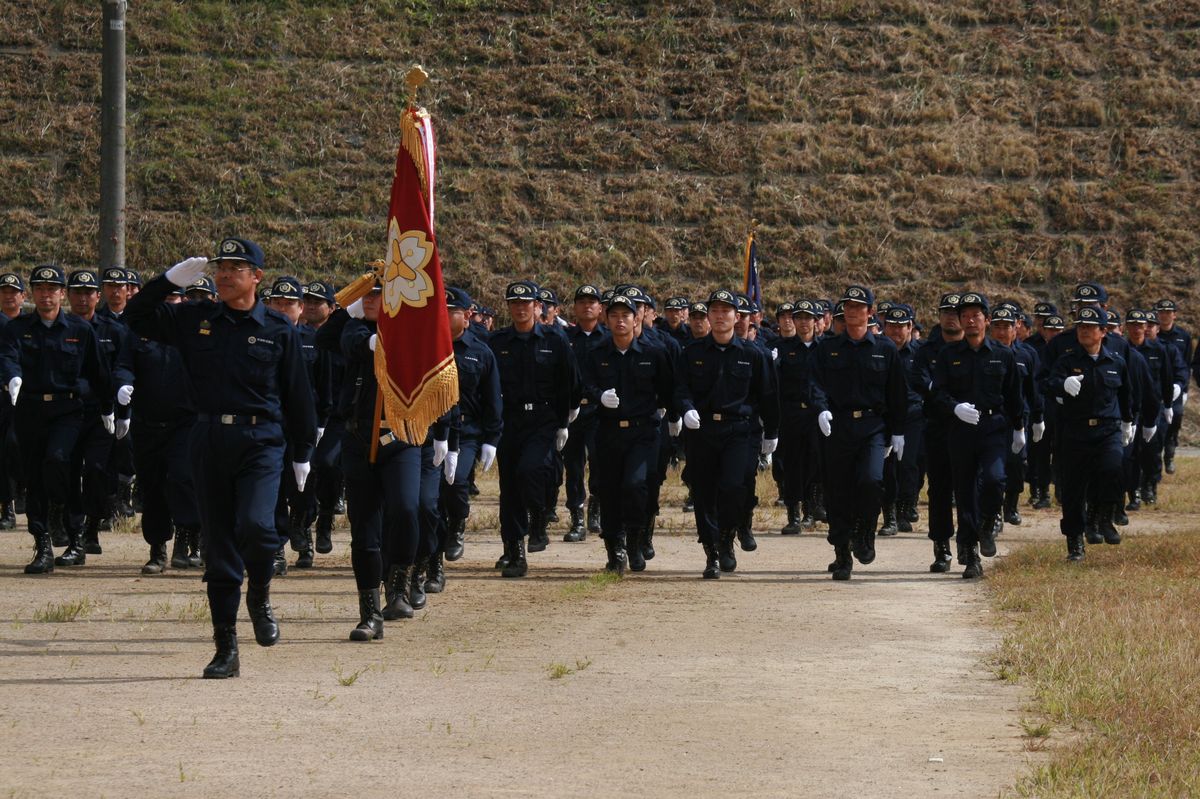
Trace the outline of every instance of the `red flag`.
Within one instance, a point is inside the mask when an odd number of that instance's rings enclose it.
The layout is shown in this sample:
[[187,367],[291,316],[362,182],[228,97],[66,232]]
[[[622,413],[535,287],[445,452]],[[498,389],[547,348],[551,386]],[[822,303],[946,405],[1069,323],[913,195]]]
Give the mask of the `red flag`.
[[375,368],[388,425],[397,436],[412,445],[422,444],[432,423],[458,401],[458,381],[433,222],[436,151],[429,115],[424,109],[409,108],[403,113],[401,123],[402,140],[398,152],[389,208],[387,246],[382,275],[383,303],[378,320]]

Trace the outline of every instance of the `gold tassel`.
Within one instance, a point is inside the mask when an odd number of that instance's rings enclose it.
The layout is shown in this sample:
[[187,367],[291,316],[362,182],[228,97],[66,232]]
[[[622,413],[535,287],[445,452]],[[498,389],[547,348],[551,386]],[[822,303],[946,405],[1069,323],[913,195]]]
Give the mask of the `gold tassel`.
[[412,159],[420,179],[422,192],[426,204],[428,204],[429,186],[423,143],[415,121],[418,116],[426,120],[430,115],[424,108],[419,109],[410,109],[402,115],[401,126],[402,145]]
[[381,269],[385,266],[383,261],[378,260],[371,263],[372,271],[364,274],[336,293],[335,300],[340,307],[345,307],[360,299],[372,291],[377,281]]

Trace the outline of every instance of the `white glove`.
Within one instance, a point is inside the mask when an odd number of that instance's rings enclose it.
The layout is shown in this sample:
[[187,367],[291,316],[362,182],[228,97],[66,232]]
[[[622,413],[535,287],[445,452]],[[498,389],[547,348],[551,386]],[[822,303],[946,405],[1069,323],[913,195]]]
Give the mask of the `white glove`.
[[573,423],[579,415],[581,407],[577,406],[569,412],[568,420],[568,424]]
[[1128,446],[1132,442],[1134,435],[1134,422],[1122,422],[1122,447]]
[[207,270],[208,259],[204,257],[190,257],[178,263],[167,270],[165,276],[171,283],[178,287],[188,287],[202,277]]
[[130,419],[117,419],[114,425],[116,439],[121,440],[128,434],[130,427]]
[[1011,451],[1013,454],[1017,454],[1026,446],[1026,436],[1024,430],[1015,430],[1012,437]]
[[763,470],[767,470],[771,469],[772,465],[772,454],[765,454],[762,459],[762,466]]
[[1151,426],[1153,427],[1143,428],[1142,433],[1143,439],[1145,443],[1151,441],[1156,434],[1157,430],[1157,426]]
[[319,444],[325,432],[325,428],[321,427],[318,427],[316,440],[314,444],[314,448]]
[[18,398],[23,381],[21,377],[17,376],[12,378],[9,382],[8,386],[8,390],[12,404],[16,406]]
[[905,448],[905,436],[901,435],[893,435],[891,438],[891,449],[895,452],[897,461],[902,461]]
[[441,466],[448,454],[448,440],[433,440],[433,466]]
[[487,472],[491,467],[495,460],[497,451],[495,445],[484,443],[481,447],[479,462],[483,472]]
[[362,299],[360,298],[346,307],[347,313],[353,318],[361,320],[365,318],[365,311],[363,305]]
[[1172,402],[1178,400],[1182,395],[1182,388],[1180,384],[1173,384],[1173,395]]
[[1186,406],[1188,399],[1188,394],[1186,391],[1181,394],[1181,398],[1182,406]]
[[771,352],[773,360],[777,361],[779,356],[778,354],[778,350],[776,349],[772,349]]
[[893,450],[892,444],[888,444],[884,450],[883,456],[885,461],[890,457]]
[[817,420],[820,431],[825,437],[830,437],[832,430],[832,424],[831,424],[833,416],[831,412],[827,410],[820,413]]
[[555,445],[557,450],[561,451],[567,442],[569,435],[568,428],[559,428],[556,433]]
[[668,432],[671,437],[678,437],[682,430],[683,424],[682,419],[674,422],[668,422]]
[[1164,410],[1164,415],[1165,421],[1169,426],[1173,421],[1174,415],[1173,408],[1168,405]]
[[101,415],[101,421],[106,432],[111,435],[115,430],[115,417],[113,413]]
[[1045,429],[1045,422],[1034,422],[1031,427],[1031,434],[1032,442],[1036,443],[1040,442],[1044,435]]
[[659,421],[661,421],[666,415],[666,408],[660,408],[656,410],[656,414]]
[[620,400],[619,397],[614,389],[608,389],[601,394],[600,399],[601,403],[605,408],[614,409],[618,408],[620,404]]
[[375,352],[378,338],[377,334],[372,334],[368,340],[368,344],[370,351]]
[[122,385],[117,392],[117,402],[122,406],[129,406],[134,391],[134,387],[130,385]]
[[1083,380],[1082,376],[1075,375],[1065,379],[1063,384],[1064,390],[1069,396],[1076,397],[1080,393]]
[[700,414],[695,409],[686,411],[682,420],[684,425],[689,429],[694,430],[699,429],[701,424]]
[[973,404],[964,402],[959,404],[954,407],[954,414],[962,421],[970,425],[977,425],[980,419],[980,414]]
[[457,451],[451,451],[447,453],[443,466],[443,475],[447,484],[452,485],[454,484],[459,454]]
[[293,462],[292,466],[298,492],[303,493],[307,479],[311,470],[310,464],[307,462],[301,463]]
[[769,456],[776,451],[778,443],[778,438],[763,438],[761,444],[761,454]]

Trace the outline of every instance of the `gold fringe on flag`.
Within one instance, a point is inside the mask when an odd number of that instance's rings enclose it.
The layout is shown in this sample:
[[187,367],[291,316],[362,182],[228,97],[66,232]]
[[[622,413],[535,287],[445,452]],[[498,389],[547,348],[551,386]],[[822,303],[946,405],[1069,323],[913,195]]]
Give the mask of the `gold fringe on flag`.
[[421,184],[421,190],[427,206],[429,201],[429,185],[426,160],[424,152],[424,146],[415,122],[415,118],[428,119],[430,115],[424,108],[411,108],[402,114],[401,125],[401,131],[402,145],[414,162]]
[[[459,401],[459,384],[456,363],[452,353],[447,358],[428,371],[414,392],[414,400],[411,405],[391,380],[380,386],[384,400],[384,417],[390,430],[400,439],[411,445],[418,446],[424,442],[430,427],[447,410]],[[377,376],[388,376],[386,351],[381,340],[377,340],[375,355],[375,370]]]

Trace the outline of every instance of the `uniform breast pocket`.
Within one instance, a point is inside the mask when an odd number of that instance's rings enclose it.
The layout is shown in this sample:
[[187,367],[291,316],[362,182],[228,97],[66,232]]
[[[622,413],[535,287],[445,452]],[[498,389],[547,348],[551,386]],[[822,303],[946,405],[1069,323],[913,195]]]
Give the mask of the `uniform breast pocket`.
[[252,344],[246,350],[246,364],[248,371],[248,375],[253,382],[265,386],[270,384],[276,373],[281,354],[278,347],[261,344]]
[[655,366],[653,361],[642,361],[636,362],[633,367],[632,373],[635,379],[642,382],[653,382],[656,372]]
[[1007,371],[1002,363],[986,363],[982,370],[982,374],[983,390],[989,398],[998,399],[1002,394],[1004,379]]
[[479,383],[481,368],[478,362],[464,359],[461,359],[456,363],[458,372],[460,389],[460,393],[465,394],[470,394],[476,389]]
[[534,359],[539,368],[546,368],[552,366],[557,360],[556,354],[552,349],[541,347],[537,347],[534,352]]
[[62,341],[55,344],[52,349],[56,368],[60,368],[68,374],[76,374],[80,368],[83,350],[79,341]]
[[751,363],[747,361],[739,361],[730,364],[727,371],[729,375],[739,381],[745,381],[750,379],[753,372],[753,368]]
[[1122,378],[1119,372],[1113,370],[1103,369],[1101,375],[1101,381],[1105,387],[1112,389],[1120,387],[1122,383]]

